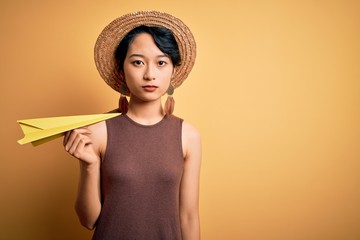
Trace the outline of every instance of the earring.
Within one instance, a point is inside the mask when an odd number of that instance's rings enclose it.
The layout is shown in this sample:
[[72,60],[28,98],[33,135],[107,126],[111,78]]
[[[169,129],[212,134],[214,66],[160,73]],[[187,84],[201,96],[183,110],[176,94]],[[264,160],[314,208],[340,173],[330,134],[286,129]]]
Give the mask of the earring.
[[129,104],[126,95],[129,94],[129,90],[126,84],[121,84],[120,89],[119,91],[121,95],[120,94],[119,105],[119,112],[123,114],[126,114],[128,110],[128,106]]
[[165,104],[165,112],[167,115],[171,115],[173,113],[174,109],[175,101],[173,97],[174,89],[174,88],[170,83],[170,85],[167,91],[168,96],[166,101]]

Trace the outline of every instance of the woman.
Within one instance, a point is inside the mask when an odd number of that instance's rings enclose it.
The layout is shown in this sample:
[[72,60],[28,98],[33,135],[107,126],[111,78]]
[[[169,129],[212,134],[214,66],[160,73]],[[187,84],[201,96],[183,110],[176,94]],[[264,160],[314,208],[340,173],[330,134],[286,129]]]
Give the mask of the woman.
[[[122,115],[84,128],[80,128],[67,133],[64,138],[64,149],[80,161],[80,172],[79,189],[75,206],[80,222],[89,229],[96,228],[92,239],[200,239],[198,204],[199,192],[199,179],[201,155],[200,135],[190,124],[172,115],[174,104],[172,93],[187,77],[195,61],[195,42],[189,29],[178,19],[168,14],[154,11],[143,11],[125,15],[111,22],[101,33],[95,46],[95,61],[101,77],[115,90],[121,93],[118,110]],[[163,109],[161,102],[161,98],[166,92],[169,96]]]

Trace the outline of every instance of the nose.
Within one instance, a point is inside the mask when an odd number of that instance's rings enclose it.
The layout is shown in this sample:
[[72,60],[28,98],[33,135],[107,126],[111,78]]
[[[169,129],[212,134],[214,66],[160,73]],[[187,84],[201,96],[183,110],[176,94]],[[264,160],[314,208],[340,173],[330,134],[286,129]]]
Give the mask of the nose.
[[154,67],[153,67],[150,65],[148,65],[145,72],[143,77],[145,81],[146,80],[150,81],[155,80],[155,72]]

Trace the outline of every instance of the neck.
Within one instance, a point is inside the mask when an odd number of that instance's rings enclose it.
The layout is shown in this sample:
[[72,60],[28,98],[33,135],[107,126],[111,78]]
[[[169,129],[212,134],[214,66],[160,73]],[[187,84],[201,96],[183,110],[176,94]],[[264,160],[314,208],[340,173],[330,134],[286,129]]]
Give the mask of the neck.
[[160,98],[159,101],[147,102],[143,102],[137,101],[131,98],[130,98],[128,111],[127,115],[136,122],[146,125],[151,125],[161,121],[165,114],[162,107]]

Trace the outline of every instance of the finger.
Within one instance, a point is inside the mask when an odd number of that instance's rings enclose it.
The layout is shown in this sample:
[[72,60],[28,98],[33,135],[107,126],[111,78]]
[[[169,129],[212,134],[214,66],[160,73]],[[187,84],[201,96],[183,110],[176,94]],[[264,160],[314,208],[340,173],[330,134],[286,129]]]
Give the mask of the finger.
[[74,140],[80,135],[90,135],[91,133],[91,131],[86,128],[79,128],[68,132],[66,138],[64,138],[64,142],[65,150],[68,151],[70,151],[69,150],[73,144]]
[[73,155],[74,155],[77,150],[77,148],[78,150],[80,145],[80,148],[82,144],[84,147],[86,143],[87,144],[91,143],[91,139],[87,136],[83,135],[77,135],[75,139],[72,142],[71,146],[69,146],[69,148],[68,152]]
[[83,154],[85,151],[85,147],[91,144],[91,139],[87,138],[84,138],[80,139],[77,145],[73,155],[75,157],[82,160]]
[[68,131],[64,133],[66,134],[65,135],[63,139],[63,145],[65,146],[68,141],[70,135],[72,131]]
[[76,132],[78,133],[85,134],[90,134],[91,132],[88,127],[80,127],[82,128],[78,128],[71,130]]

